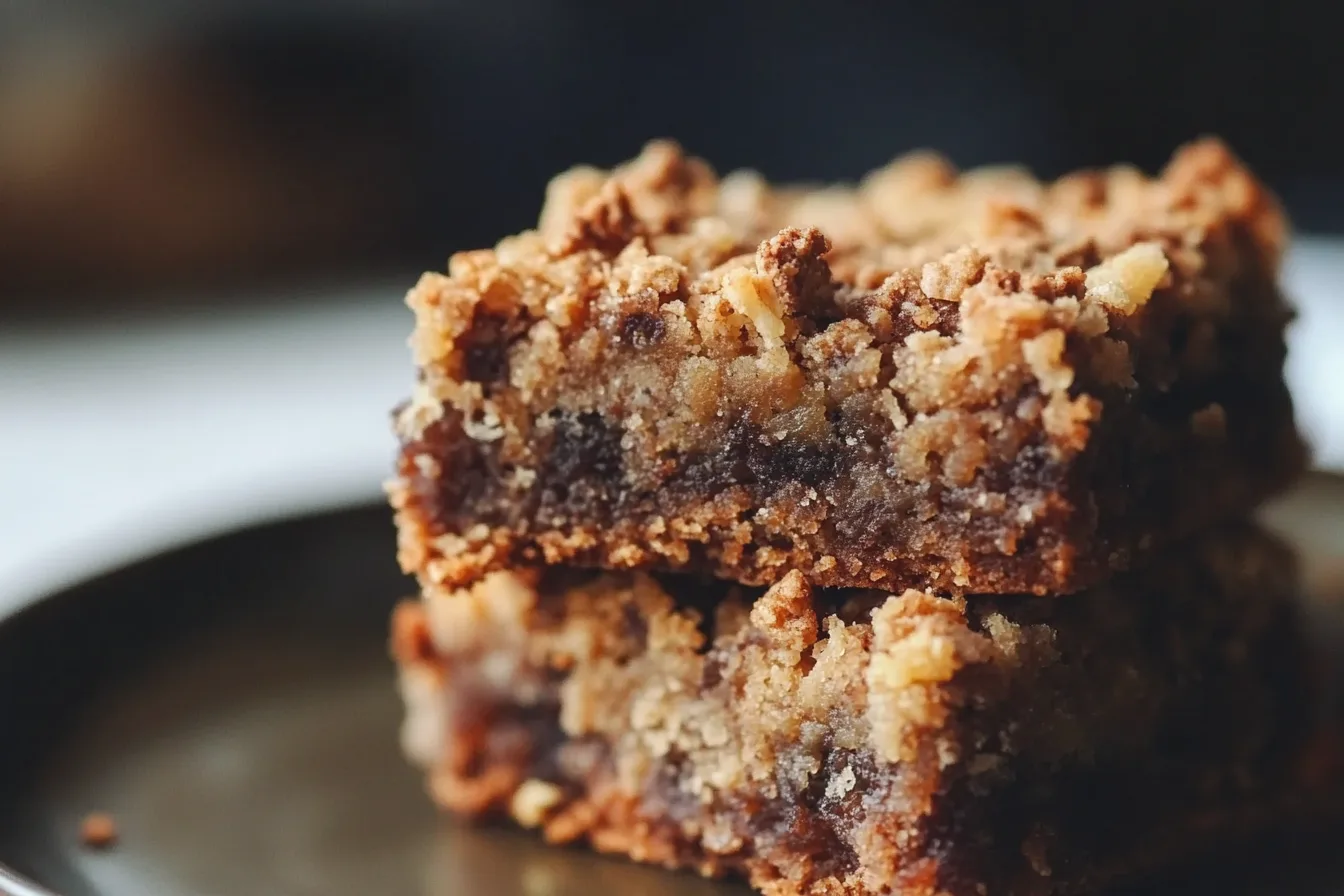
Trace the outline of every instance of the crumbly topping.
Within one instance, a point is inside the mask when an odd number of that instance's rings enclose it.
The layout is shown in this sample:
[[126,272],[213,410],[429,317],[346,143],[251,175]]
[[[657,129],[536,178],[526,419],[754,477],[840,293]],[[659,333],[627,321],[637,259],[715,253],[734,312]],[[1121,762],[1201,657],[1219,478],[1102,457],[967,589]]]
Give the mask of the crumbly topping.
[[[899,344],[936,326],[935,315],[914,313],[915,335],[892,327],[892,315],[907,303],[917,310],[939,303],[963,303],[961,326],[944,335],[946,352],[906,372],[905,379],[941,378],[944,407],[983,403],[984,386],[960,389],[973,356],[980,375],[1002,379],[1000,395],[1034,379],[1020,357],[987,340],[986,328],[1007,327],[1015,338],[1052,334],[1088,342],[1128,339],[1107,322],[1114,316],[1130,317],[1158,293],[1174,306],[1199,301],[1238,273],[1229,242],[1236,231],[1248,233],[1272,277],[1283,243],[1285,225],[1274,201],[1220,143],[1207,140],[1181,149],[1161,177],[1152,180],[1124,167],[1043,184],[1016,170],[973,171],[957,177],[943,161],[923,154],[898,160],[855,187],[816,191],[772,190],[756,177],[738,174],[719,182],[708,167],[667,142],[651,143],[637,159],[607,175],[586,167],[561,175],[549,187],[539,229],[506,239],[497,248],[454,255],[448,277],[427,274],[407,299],[417,315],[416,360],[455,379],[466,379],[466,357],[486,318],[509,340],[527,336],[541,321],[555,325],[562,344],[578,340],[604,306],[628,315],[632,301],[674,332],[687,320],[685,354],[724,357],[759,355],[780,346],[792,317],[803,317],[795,329],[805,340],[841,323],[862,322],[875,344]],[[1131,374],[1112,365],[1079,373],[1079,383],[1129,382]],[[842,218],[872,222],[855,235],[828,224]],[[745,346],[739,342],[739,315],[754,333]],[[837,213],[809,215],[816,204],[838,207]],[[969,313],[963,297],[972,290],[978,299]],[[1078,354],[1118,353],[1101,347]]]
[[[558,177],[549,187],[539,229],[502,241],[497,248],[454,255],[448,276],[427,274],[407,298],[418,319],[412,346],[426,377],[418,391],[459,409],[474,439],[507,439],[518,452],[529,428],[494,383],[504,378],[526,408],[555,400],[558,388],[577,403],[595,386],[575,382],[615,344],[650,350],[667,372],[657,383],[683,399],[695,417],[746,412],[754,417],[807,416],[809,404],[834,405],[834,391],[864,387],[895,417],[921,415],[929,450],[905,451],[909,476],[926,476],[929,457],[988,453],[962,440],[985,443],[986,410],[1035,389],[1046,398],[1040,413],[1057,452],[1066,455],[1085,443],[1099,393],[1110,387],[1130,388],[1170,368],[1171,362],[1149,349],[1140,357],[1131,348],[1142,328],[1170,326],[1174,312],[1210,301],[1240,272],[1232,241],[1247,233],[1272,277],[1285,232],[1276,204],[1220,143],[1203,141],[1179,151],[1161,177],[1150,179],[1124,167],[1043,184],[1016,170],[983,170],[956,176],[945,162],[925,154],[898,160],[854,188],[772,190],[748,174],[717,181],[709,167],[667,142],[655,142],[633,161],[607,175],[584,167]],[[822,368],[845,368],[858,341],[885,380],[853,387]],[[399,420],[403,433],[412,438],[433,422],[432,402],[418,397]],[[857,236],[827,225],[840,218],[870,221]],[[704,383],[699,358],[713,362],[723,375],[717,384]],[[810,219],[811,199],[843,211]],[[1163,308],[1147,323],[1135,319],[1153,301]],[[953,464],[948,480],[964,480],[966,467]],[[716,384],[723,397],[715,403],[702,398]],[[609,384],[626,394],[633,382]]]

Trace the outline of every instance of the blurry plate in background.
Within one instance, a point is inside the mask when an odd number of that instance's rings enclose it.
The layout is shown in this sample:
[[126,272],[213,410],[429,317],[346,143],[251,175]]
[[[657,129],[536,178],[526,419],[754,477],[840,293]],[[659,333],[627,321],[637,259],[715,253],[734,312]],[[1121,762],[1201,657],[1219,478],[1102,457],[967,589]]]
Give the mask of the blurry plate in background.
[[[1344,131],[1330,126],[1344,102],[1344,60],[1309,0],[1210,5],[1206,0],[1128,0],[1119,16],[1113,5],[1051,0],[965,4],[907,0],[851,5],[843,15],[795,15],[777,3],[694,0],[652,5],[568,0],[290,0],[67,2],[8,0],[0,5],[0,269],[11,289],[0,293],[0,308],[55,312],[198,301],[200,288],[247,290],[276,282],[341,283],[360,273],[382,275],[439,263],[451,249],[487,244],[533,220],[546,179],[574,163],[612,164],[653,136],[674,136],[724,170],[750,164],[776,179],[854,179],[900,152],[926,146],[941,150],[963,166],[1019,161],[1045,176],[1123,160],[1154,171],[1177,145],[1206,133],[1221,134],[1283,197],[1295,221],[1314,232],[1344,232]],[[1080,36],[1099,65],[1060,66],[1058,49]]]

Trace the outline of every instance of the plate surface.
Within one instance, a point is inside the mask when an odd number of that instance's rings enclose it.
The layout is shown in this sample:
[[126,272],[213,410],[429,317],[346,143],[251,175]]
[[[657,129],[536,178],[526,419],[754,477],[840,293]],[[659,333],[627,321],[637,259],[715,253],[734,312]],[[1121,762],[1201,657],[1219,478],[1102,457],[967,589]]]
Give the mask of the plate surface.
[[[395,569],[389,513],[380,505],[259,527],[167,554],[54,596],[0,623],[0,859],[22,878],[0,872],[0,894],[46,894],[23,877],[64,896],[224,896],[261,894],[418,896],[586,896],[593,893],[704,896],[747,893],[743,887],[640,867],[578,851],[548,849],[517,830],[468,828],[436,816],[396,745],[400,710],[384,641],[391,604],[411,587]],[[1317,476],[1266,515],[1302,546],[1320,630],[1333,629],[1344,608],[1344,538],[1344,483]],[[110,811],[117,821],[122,841],[112,850],[94,853],[78,844],[81,817],[93,810]]]

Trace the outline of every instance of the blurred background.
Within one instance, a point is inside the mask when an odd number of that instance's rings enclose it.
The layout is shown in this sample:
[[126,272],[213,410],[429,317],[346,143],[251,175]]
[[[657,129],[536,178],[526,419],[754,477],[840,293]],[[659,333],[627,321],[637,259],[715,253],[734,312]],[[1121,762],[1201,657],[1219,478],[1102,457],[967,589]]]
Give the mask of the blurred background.
[[1344,230],[1344,61],[1334,32],[1308,2],[920,2],[626,3],[568,0],[288,0],[66,2],[0,0],[0,477],[0,574],[28,568],[22,588],[54,583],[53,556],[65,575],[152,529],[160,540],[219,524],[223,504],[238,516],[372,494],[392,452],[383,414],[409,384],[400,294],[422,270],[442,268],[453,250],[484,245],[534,222],[545,180],[575,162],[609,164],[630,156],[651,136],[673,136],[723,170],[750,165],[777,179],[852,179],[911,147],[935,147],[962,165],[1019,160],[1044,175],[1122,160],[1156,169],[1180,141],[1219,133],[1279,191],[1303,235],[1288,274],[1309,325],[1295,335],[1294,386],[1326,465],[1344,461],[1344,424],[1322,383],[1338,381],[1334,347],[1344,335],[1332,288],[1344,265],[1337,234]]
[[723,170],[751,165],[776,178],[854,178],[910,147],[935,146],[962,164],[1024,161],[1043,175],[1124,159],[1154,169],[1181,140],[1220,133],[1283,194],[1301,228],[1317,233],[1344,229],[1344,130],[1334,125],[1344,106],[1344,55],[1307,0],[1254,3],[1136,0],[1122,4],[1054,2],[719,3],[700,0],[655,4],[529,0],[423,2],[378,0],[48,2],[7,0],[0,4],[0,267],[8,315],[84,303],[200,300],[213,290],[281,284],[348,284],[352,278],[401,278],[441,265],[453,249],[483,245],[533,222],[547,177],[576,162],[611,163],[632,155],[650,135],[672,135]]

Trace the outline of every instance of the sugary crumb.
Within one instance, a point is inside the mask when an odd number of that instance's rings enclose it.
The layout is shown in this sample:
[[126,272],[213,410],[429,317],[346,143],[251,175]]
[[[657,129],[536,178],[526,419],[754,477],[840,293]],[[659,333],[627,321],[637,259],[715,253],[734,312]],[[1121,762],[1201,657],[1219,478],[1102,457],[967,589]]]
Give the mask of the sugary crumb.
[[549,812],[561,803],[564,797],[563,791],[554,784],[537,779],[528,779],[521,784],[512,796],[510,803],[510,812],[520,825],[529,828],[534,828],[540,826]]
[[827,783],[825,794],[828,798],[838,799],[847,795],[855,786],[857,779],[852,767],[847,765],[833,778]]

